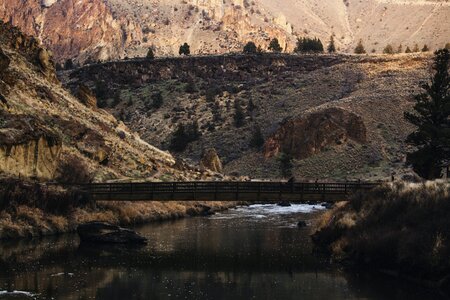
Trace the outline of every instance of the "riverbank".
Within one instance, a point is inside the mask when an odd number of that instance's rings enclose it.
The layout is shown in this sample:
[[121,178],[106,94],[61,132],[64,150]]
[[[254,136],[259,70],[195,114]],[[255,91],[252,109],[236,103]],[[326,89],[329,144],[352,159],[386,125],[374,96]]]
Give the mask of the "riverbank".
[[156,201],[144,202],[105,202],[91,203],[81,194],[74,190],[66,189],[60,186],[54,185],[50,186],[41,184],[16,180],[5,180],[0,183],[0,239],[10,239],[29,238],[74,232],[79,224],[92,221],[102,221],[124,226],[129,226],[193,216],[206,215],[210,213],[224,210],[236,206],[237,202],[203,202],[199,201],[171,202],[160,202]]
[[341,203],[323,215],[318,229],[312,237],[316,245],[337,260],[355,267],[375,269],[430,286],[446,288],[450,285],[450,217],[450,182],[436,181],[423,183],[413,183],[397,182],[381,186],[368,193],[354,195],[350,201]]

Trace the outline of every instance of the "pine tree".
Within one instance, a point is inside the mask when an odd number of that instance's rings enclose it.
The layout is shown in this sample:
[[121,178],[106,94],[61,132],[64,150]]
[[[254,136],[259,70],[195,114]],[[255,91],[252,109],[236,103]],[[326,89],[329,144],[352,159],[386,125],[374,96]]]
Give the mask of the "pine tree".
[[409,47],[408,45],[405,51],[405,53],[411,53],[412,52],[410,48]]
[[243,126],[244,125],[245,117],[240,101],[236,99],[234,104],[235,108],[234,121],[234,125],[238,128]]
[[306,37],[302,38],[298,38],[297,43],[295,50],[294,48],[294,52],[299,53],[320,53],[324,51],[323,45],[320,39],[316,38],[313,39]]
[[366,52],[365,48],[364,48],[362,40],[360,39],[354,51],[355,54],[365,54]]
[[262,147],[264,143],[264,139],[260,126],[256,125],[253,129],[252,134],[252,136],[250,140],[250,147],[254,148],[258,148]]
[[403,52],[403,48],[402,44],[400,44],[397,49],[397,53],[402,53]]
[[446,43],[445,47],[444,48],[448,50],[450,50],[450,43]]
[[423,52],[427,52],[430,51],[430,50],[426,44],[425,44],[422,49],[421,51]]
[[184,44],[180,46],[179,51],[179,55],[186,55],[186,56],[190,55],[190,46],[186,43],[184,43]]
[[412,51],[415,53],[419,52],[420,51],[419,48],[418,44],[416,43]]
[[146,56],[147,59],[151,60],[155,58],[154,52],[152,48],[149,48]]
[[293,166],[292,161],[293,159],[291,155],[289,154],[284,153],[280,153],[279,157],[278,158],[280,164],[280,168],[282,175],[284,178],[288,178],[292,177],[292,170]]
[[334,39],[334,37],[335,36],[331,35],[329,44],[327,49],[329,53],[335,53],[336,51]]
[[243,49],[243,53],[248,54],[256,54],[257,52],[257,48],[255,44],[256,43],[249,41],[251,42],[249,42],[245,45]]
[[270,43],[268,49],[269,50],[273,52],[279,53],[280,52],[283,50],[279,43],[278,39],[277,38],[273,38]]
[[415,97],[415,102],[414,111],[405,113],[405,119],[418,128],[408,136],[406,142],[411,145],[418,147],[416,151],[408,153],[407,158],[407,163],[412,165],[414,171],[422,177],[428,179],[434,179],[440,177],[441,168],[450,166],[450,94],[449,90],[450,86],[449,66],[450,54],[448,49],[443,49],[435,52],[433,68],[435,74],[429,83],[422,85],[424,92]]

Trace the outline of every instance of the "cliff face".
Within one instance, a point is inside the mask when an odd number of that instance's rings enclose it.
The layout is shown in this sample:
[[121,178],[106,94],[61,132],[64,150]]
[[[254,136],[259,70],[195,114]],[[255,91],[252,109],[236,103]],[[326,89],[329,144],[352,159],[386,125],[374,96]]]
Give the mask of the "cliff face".
[[271,136],[267,139],[264,148],[264,156],[268,158],[276,156],[281,153],[285,153],[297,159],[303,159],[319,153],[326,149],[326,148],[344,144],[351,140],[361,143],[365,143],[367,138],[365,125],[361,117],[339,108],[331,108],[323,111],[316,112],[301,118],[296,118],[281,124],[279,129]]
[[176,166],[174,157],[168,153],[151,146],[108,113],[95,107],[95,96],[86,88],[81,88],[79,100],[62,87],[56,76],[50,53],[42,47],[37,39],[23,34],[16,28],[0,22],[0,175],[34,177],[45,180],[58,178],[60,167],[70,160],[78,163],[73,168],[84,165],[95,181],[130,178],[137,179],[169,179],[178,180],[211,177],[212,172],[202,172],[188,165],[181,171]]
[[252,41],[266,50],[271,38],[277,37],[284,50],[293,51],[297,37],[309,36],[321,38],[325,44],[334,33],[337,46],[341,51],[352,52],[357,42],[362,38],[368,52],[374,49],[379,53],[390,42],[395,48],[400,44],[412,46],[417,43],[421,46],[426,43],[433,50],[448,43],[450,3],[443,1],[389,1],[381,0],[353,1],[331,0],[322,3],[315,0],[257,0],[253,1],[233,0],[229,1],[219,0],[208,1],[198,0],[179,1],[175,0],[9,0],[1,0],[0,5],[0,19],[11,22],[29,34],[39,37],[54,54],[55,59],[60,62],[72,57],[81,62],[144,56],[149,47],[154,47],[158,56],[178,54],[178,46],[187,41],[191,46],[192,54],[240,52],[245,42]]

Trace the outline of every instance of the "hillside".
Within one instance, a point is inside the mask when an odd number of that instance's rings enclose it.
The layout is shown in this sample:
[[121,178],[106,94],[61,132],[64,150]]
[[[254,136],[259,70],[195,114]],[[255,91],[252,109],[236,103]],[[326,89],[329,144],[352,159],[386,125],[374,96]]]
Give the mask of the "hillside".
[[[237,55],[188,58],[175,58],[155,60],[133,60],[92,65],[69,72],[64,72],[64,83],[74,89],[81,83],[91,87],[99,96],[103,105],[129,126],[141,134],[144,140],[164,149],[168,149],[173,135],[181,122],[187,126],[194,121],[198,123],[201,136],[178,155],[194,162],[198,161],[204,149],[214,147],[222,160],[225,173],[264,178],[278,178],[282,176],[279,157],[283,153],[293,157],[293,172],[298,178],[375,179],[390,177],[391,172],[404,173],[405,147],[403,140],[412,129],[403,118],[403,112],[411,108],[413,95],[419,91],[419,83],[427,78],[431,60],[429,55],[361,56],[331,55],[307,56],[266,54],[254,56]],[[251,146],[252,133],[259,126],[266,144],[258,149]],[[243,115],[243,126],[237,127],[235,123],[236,106],[241,108]],[[154,106],[155,95],[161,95],[162,107]]]
[[[0,89],[0,171],[10,175],[54,179],[59,176],[58,170],[65,162],[72,161],[81,165],[85,164],[96,181],[115,179],[138,178],[171,179],[201,178],[203,175],[193,169],[182,171],[177,169],[175,159],[168,153],[160,150],[143,141],[138,135],[131,131],[121,122],[105,111],[96,107],[96,100],[88,90],[83,93],[77,92],[79,98],[75,97],[62,87],[56,76],[51,58],[46,50],[40,46],[36,39],[22,34],[18,29],[6,24],[0,23],[0,58],[1,62]],[[81,103],[86,99],[91,102]]]
[[421,47],[426,43],[432,50],[442,47],[449,41],[450,31],[450,3],[446,1],[402,0],[369,0],[363,1],[333,0],[322,2],[311,0],[234,0],[230,1],[218,0],[211,1],[197,0],[104,0],[9,0],[0,2],[0,19],[11,22],[29,34],[39,37],[48,48],[52,50],[56,60],[63,63],[68,57],[80,62],[145,56],[148,47],[154,47],[158,56],[177,55],[179,45],[187,41],[191,46],[192,54],[210,54],[240,51],[245,43],[251,40],[266,49],[271,38],[277,37],[285,50],[293,51],[297,37],[309,36],[321,38],[325,44],[333,33],[338,47],[341,52],[352,52],[357,42],[362,39],[368,52],[374,50],[379,54],[388,42],[396,48],[400,45],[413,47],[416,43]]

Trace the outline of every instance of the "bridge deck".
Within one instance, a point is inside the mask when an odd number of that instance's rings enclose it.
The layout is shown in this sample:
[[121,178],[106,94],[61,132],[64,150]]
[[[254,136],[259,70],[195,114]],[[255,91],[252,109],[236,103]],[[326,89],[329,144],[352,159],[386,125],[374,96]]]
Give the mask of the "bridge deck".
[[352,193],[358,190],[368,190],[373,188],[379,184],[375,183],[363,183],[355,182],[335,183],[297,182],[299,183],[277,182],[147,182],[143,183],[102,183],[85,185],[84,189],[89,193],[93,200],[102,201],[191,201],[195,200],[210,201],[334,201],[345,200]]

